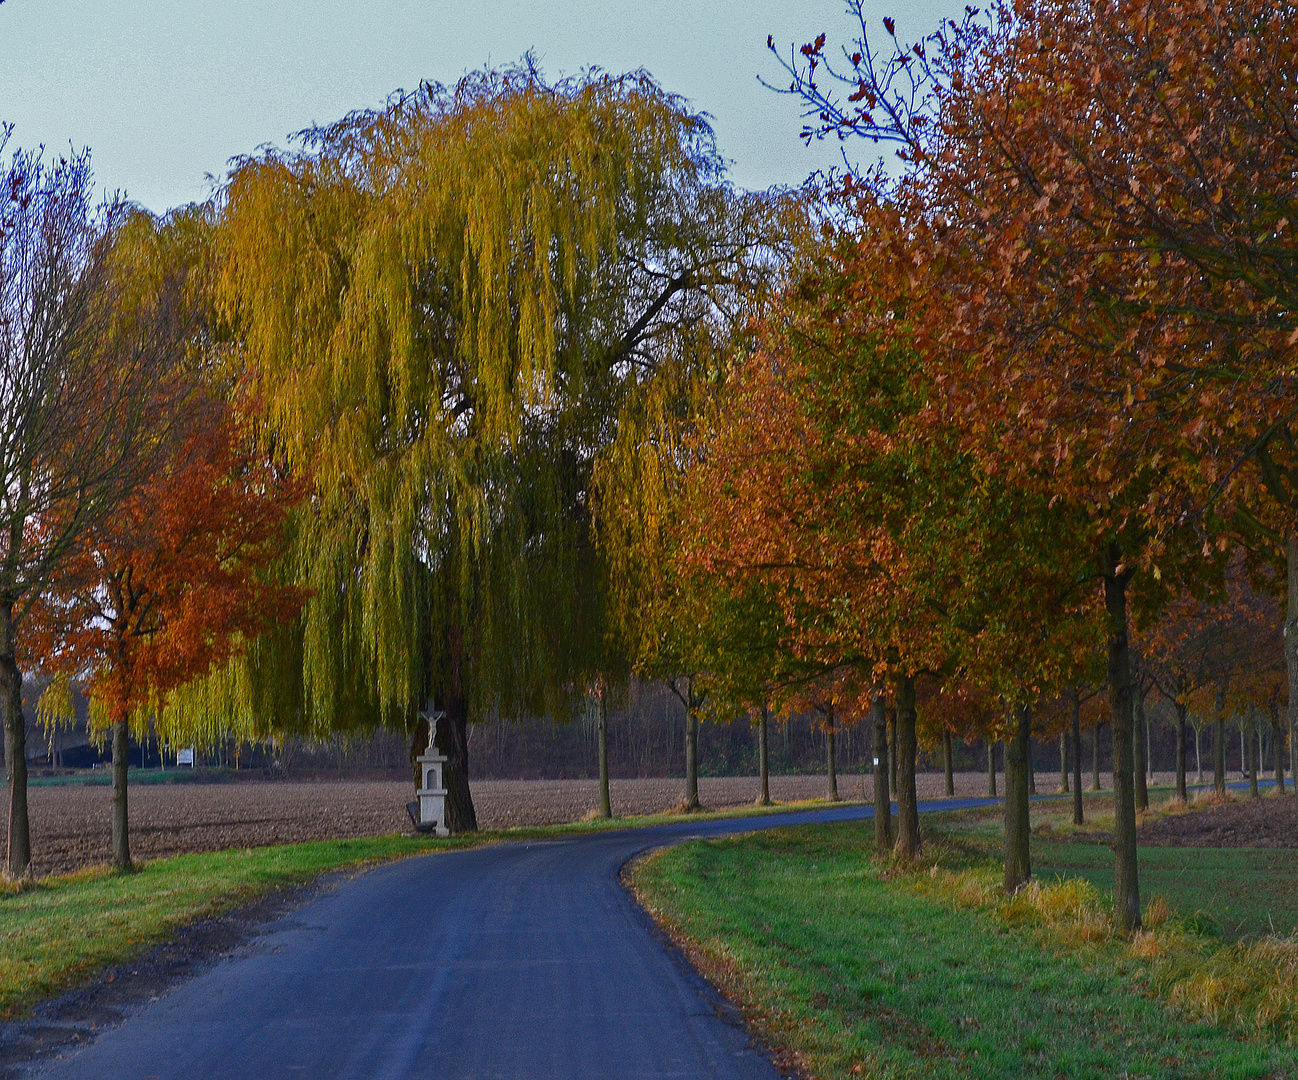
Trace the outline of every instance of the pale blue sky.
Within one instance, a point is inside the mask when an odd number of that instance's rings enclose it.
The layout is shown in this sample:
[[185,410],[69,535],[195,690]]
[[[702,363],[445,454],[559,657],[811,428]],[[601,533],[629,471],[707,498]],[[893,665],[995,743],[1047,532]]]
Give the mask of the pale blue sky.
[[[738,185],[799,184],[812,170],[839,162],[837,144],[801,145],[797,104],[758,85],[759,73],[778,84],[782,73],[764,48],[767,34],[786,45],[807,40],[823,28],[833,37],[851,30],[840,0],[548,0],[526,4],[487,0],[395,0],[288,2],[281,0],[8,0],[0,5],[0,119],[16,125],[10,147],[89,145],[98,181],[159,211],[206,195],[208,173],[221,177],[230,158],[314,123],[331,121],[353,109],[379,105],[391,91],[430,79],[452,84],[465,71],[516,60],[531,47],[549,78],[594,64],[617,73],[643,66],[697,109],[712,113],[719,146]],[[905,37],[929,33],[941,16],[964,10],[953,0],[874,0],[879,18],[892,13]]]

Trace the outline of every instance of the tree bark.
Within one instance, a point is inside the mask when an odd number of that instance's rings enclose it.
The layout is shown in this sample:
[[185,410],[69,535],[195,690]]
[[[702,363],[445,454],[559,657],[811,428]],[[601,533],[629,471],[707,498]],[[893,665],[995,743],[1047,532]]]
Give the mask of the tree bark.
[[430,739],[430,729],[427,721],[421,713],[415,723],[409,754],[410,765],[412,769],[414,786],[418,791],[422,786],[422,767],[417,759],[425,753],[429,745]]
[[1097,792],[1102,790],[1100,760],[1100,730],[1103,724],[1098,722],[1092,731],[1092,751],[1093,781],[1091,790]]
[[1246,742],[1248,753],[1248,760],[1249,788],[1250,798],[1255,799],[1259,798],[1258,776],[1260,761],[1260,749],[1259,744],[1260,732],[1255,728],[1251,728],[1246,736]]
[[953,756],[952,735],[949,728],[943,728],[943,735],[944,792],[947,797],[954,797]]
[[1178,701],[1175,705],[1177,715],[1176,730],[1176,786],[1177,798],[1183,802],[1188,801],[1187,778],[1187,706]]
[[1146,719],[1144,711],[1143,700],[1137,692],[1134,697],[1133,763],[1135,791],[1135,805],[1137,810],[1148,810],[1148,795],[1146,761],[1146,736],[1145,729]]
[[832,707],[826,717],[826,740],[827,756],[828,790],[827,796],[829,801],[834,802],[840,801],[837,784],[835,749],[835,738],[834,717]]
[[[1291,735],[1298,730],[1298,529],[1286,536],[1287,604],[1283,632],[1288,688],[1288,725]],[[1298,806],[1298,766],[1291,761],[1291,769],[1296,777],[1294,785],[1296,804]],[[1298,746],[1291,742],[1295,753],[1298,754]]]
[[1068,739],[1066,734],[1061,734],[1059,739],[1060,759],[1060,773],[1059,794],[1065,794],[1070,792],[1068,765]]
[[1081,745],[1081,729],[1080,722],[1081,706],[1080,697],[1074,690],[1073,733],[1074,763],[1073,768],[1074,777],[1073,794],[1073,816],[1074,824],[1080,825],[1084,823],[1084,814],[1082,784]]
[[887,716],[884,697],[880,694],[875,697],[872,707],[872,719],[874,731],[874,777],[875,831],[876,853],[881,856],[886,855],[891,851],[893,842],[891,823],[891,800],[889,778],[890,773]]
[[995,750],[996,741],[989,738],[984,740],[987,752],[987,763],[988,797],[993,798],[997,797]]
[[612,818],[609,776],[607,695],[605,688],[601,686],[598,697],[598,741],[600,796],[600,817],[607,819]]
[[1214,774],[1213,778],[1214,790],[1223,796],[1226,792],[1226,726],[1224,718],[1219,718],[1215,723],[1213,765]]
[[895,725],[898,760],[897,765],[898,787],[897,795],[898,809],[898,824],[896,844],[897,854],[904,859],[916,859],[922,850],[918,815],[916,781],[916,763],[917,749],[915,691],[913,677],[902,675],[897,678],[897,704]]
[[1037,791],[1035,777],[1035,769],[1033,755],[1033,746],[1029,739],[1026,755],[1026,763],[1029,794],[1033,796],[1037,795]]
[[1115,545],[1107,548],[1104,571],[1105,603],[1108,619],[1108,671],[1114,760],[1113,764],[1115,821],[1114,830],[1115,869],[1114,898],[1115,923],[1120,932],[1129,933],[1141,926],[1136,835],[1135,796],[1133,781],[1133,749],[1134,705],[1131,672],[1126,595],[1127,573],[1117,571],[1122,558]]
[[[693,707],[687,708],[685,748],[686,760],[685,810],[693,812],[701,809],[698,791],[698,775],[697,766],[699,723],[697,715]],[[688,701],[693,702],[693,689],[691,684]]]
[[119,719],[113,723],[112,748],[112,847],[114,868],[119,871],[130,871],[133,867],[130,853],[128,799],[129,735],[127,719]]
[[452,627],[448,634],[448,663],[446,683],[437,706],[442,714],[436,724],[433,743],[439,753],[447,758],[443,771],[443,783],[447,793],[445,803],[447,829],[453,835],[476,831],[478,827],[468,779],[468,702],[464,681],[463,650],[462,635],[458,627]]
[[890,789],[894,794],[899,790],[898,769],[898,751],[896,710],[895,705],[890,712],[890,744],[889,748],[890,780]]
[[1272,748],[1273,764],[1273,770],[1277,795],[1285,795],[1285,773],[1283,757],[1284,741],[1284,731],[1279,725],[1273,724],[1273,744]]
[[769,806],[771,802],[769,791],[769,763],[768,740],[769,708],[764,699],[759,724],[759,758],[760,792],[757,805]]
[[1005,797],[1004,818],[1005,838],[1004,861],[1004,888],[1007,893],[1014,893],[1027,883],[1031,875],[1029,841],[1030,832],[1029,815],[1029,792],[1031,721],[1031,706],[1023,706],[1015,709],[1013,732],[1005,747]]
[[29,874],[31,854],[28,806],[28,782],[26,762],[26,740],[25,721],[22,710],[22,674],[16,662],[15,631],[12,601],[0,602],[0,694],[2,698],[5,739],[5,756],[9,787],[8,850],[8,875],[14,879]]

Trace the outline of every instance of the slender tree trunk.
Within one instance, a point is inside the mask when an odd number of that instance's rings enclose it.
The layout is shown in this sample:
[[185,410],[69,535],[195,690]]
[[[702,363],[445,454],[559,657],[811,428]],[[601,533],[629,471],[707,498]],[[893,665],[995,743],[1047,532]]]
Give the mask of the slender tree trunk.
[[889,756],[890,772],[890,789],[895,795],[899,790],[898,767],[898,746],[896,706],[890,710],[890,752]]
[[1227,732],[1224,718],[1219,718],[1215,723],[1215,731],[1213,761],[1214,773],[1213,781],[1215,790],[1223,796],[1226,792],[1226,740]]
[[112,845],[114,868],[120,871],[130,871],[133,867],[130,853],[129,834],[128,785],[129,747],[127,719],[122,718],[114,721],[112,740]]
[[0,695],[3,699],[6,767],[9,783],[8,854],[8,874],[15,879],[29,874],[31,854],[28,808],[28,784],[26,760],[26,738],[25,721],[22,710],[22,674],[16,662],[15,633],[12,601],[0,602]]
[[[1291,752],[1298,754],[1298,746],[1294,746],[1293,735],[1298,729],[1298,531],[1293,531],[1286,537],[1287,575],[1287,604],[1283,634],[1288,686],[1288,725],[1291,736]],[[1295,777],[1294,792],[1298,804],[1298,766],[1291,759],[1291,772]]]
[[1029,881],[1031,875],[1029,841],[1030,832],[1029,813],[1029,793],[1031,725],[1031,706],[1023,706],[1015,709],[1013,734],[1005,746],[1005,798],[1004,819],[1005,837],[1004,860],[1004,888],[1007,893],[1014,893]]
[[1201,729],[1197,725],[1194,729],[1194,734],[1196,757],[1197,783],[1201,785],[1205,780],[1201,751]]
[[1145,717],[1143,701],[1138,692],[1134,696],[1133,764],[1135,791],[1135,806],[1137,810],[1147,810],[1149,805],[1147,783]]
[[612,819],[609,773],[607,689],[601,685],[598,697],[598,742],[600,797],[600,817],[607,819]]
[[1068,739],[1066,734],[1061,734],[1059,738],[1060,762],[1060,773],[1059,794],[1069,793],[1070,789],[1068,769]]
[[872,719],[874,731],[874,786],[876,854],[883,856],[891,851],[893,843],[891,820],[891,799],[889,779],[890,770],[887,714],[884,696],[880,694],[875,697],[872,707]]
[[1102,790],[1100,760],[1100,730],[1103,725],[1097,722],[1092,732],[1092,751],[1093,781],[1091,790],[1097,792]]
[[949,728],[943,728],[943,737],[944,792],[947,797],[954,797],[953,756],[952,734]]
[[835,749],[835,737],[834,718],[832,707],[826,716],[825,731],[826,735],[828,785],[827,799],[832,802],[840,801],[837,784]]
[[1284,741],[1284,732],[1280,726],[1273,724],[1273,743],[1272,747],[1273,763],[1273,771],[1275,780],[1276,794],[1285,795],[1285,776],[1283,755]]
[[759,805],[767,806],[771,804],[769,789],[769,765],[768,742],[769,707],[767,703],[764,699],[759,724],[759,756],[760,794],[758,800]]
[[1084,814],[1082,784],[1081,745],[1081,727],[1080,722],[1081,706],[1080,697],[1074,690],[1073,731],[1073,748],[1074,752],[1073,777],[1073,816],[1074,824],[1080,825],[1084,823]]
[[1253,727],[1246,736],[1246,742],[1248,753],[1249,790],[1250,798],[1255,799],[1259,798],[1258,775],[1260,763],[1260,731]]
[[902,675],[897,678],[897,706],[895,723],[898,760],[897,771],[899,784],[897,793],[898,819],[896,850],[902,859],[916,859],[922,850],[918,816],[916,778],[916,763],[917,749],[915,691],[913,677]]
[[1187,778],[1187,706],[1177,701],[1175,706],[1177,715],[1176,728],[1176,786],[1177,798],[1183,802],[1188,801]]
[[[698,791],[698,773],[697,769],[699,722],[694,708],[687,708],[685,749],[686,757],[686,776],[685,809],[692,812],[701,809]],[[691,684],[689,701],[693,702],[693,688]]]
[[1115,545],[1107,550],[1104,581],[1106,610],[1108,617],[1108,668],[1114,760],[1113,764],[1115,825],[1114,830],[1115,869],[1114,900],[1115,923],[1121,932],[1130,933],[1141,926],[1137,854],[1132,742],[1134,721],[1134,707],[1130,660],[1126,595],[1127,576],[1116,571],[1121,557]]
[[996,770],[995,751],[996,741],[989,738],[984,740],[986,745],[987,755],[987,763],[988,797],[997,798]]

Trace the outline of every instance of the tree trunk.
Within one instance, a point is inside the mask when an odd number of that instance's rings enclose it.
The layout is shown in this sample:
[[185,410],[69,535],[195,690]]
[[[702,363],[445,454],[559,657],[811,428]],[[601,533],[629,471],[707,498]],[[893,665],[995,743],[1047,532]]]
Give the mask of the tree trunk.
[[1134,697],[1133,761],[1135,792],[1135,806],[1137,810],[1148,810],[1148,797],[1146,758],[1146,739],[1145,728],[1146,720],[1142,698],[1136,693]]
[[1194,729],[1194,734],[1196,757],[1197,783],[1201,785],[1204,781],[1204,772],[1201,751],[1201,728],[1197,725]]
[[883,856],[891,851],[893,842],[891,823],[891,800],[889,778],[890,774],[887,715],[884,696],[880,694],[875,697],[872,708],[872,718],[874,730],[874,789],[876,854]]
[[601,686],[598,698],[598,741],[600,796],[600,817],[607,819],[612,819],[609,775],[607,689]]
[[904,859],[914,859],[921,853],[921,841],[918,816],[916,778],[916,763],[917,749],[915,691],[913,677],[902,675],[897,678],[897,704],[895,724],[898,760],[897,764],[898,788],[897,792],[898,820],[896,847],[897,854]]
[[128,791],[129,744],[127,719],[119,719],[113,723],[112,748],[112,847],[114,868],[119,871],[130,871],[133,867],[130,853],[129,834]]
[[1177,798],[1183,802],[1188,801],[1187,778],[1187,706],[1177,701],[1175,706],[1177,715],[1176,730],[1176,786]]
[[1082,784],[1081,746],[1081,729],[1080,722],[1081,704],[1079,695],[1074,692],[1073,731],[1074,766],[1073,816],[1074,824],[1080,825],[1084,823],[1084,814]]
[[1213,764],[1213,782],[1215,791],[1222,795],[1226,794],[1226,726],[1224,718],[1218,718],[1215,723],[1215,730]]
[[1092,732],[1092,751],[1093,781],[1091,790],[1097,792],[1102,790],[1100,760],[1100,730],[1103,723],[1097,723]]
[[1248,753],[1248,760],[1249,788],[1250,798],[1255,799],[1259,798],[1258,776],[1260,761],[1260,749],[1259,745],[1260,733],[1259,729],[1253,728],[1247,733],[1246,742]]
[[[701,805],[698,793],[698,774],[697,767],[699,722],[695,709],[687,707],[685,748],[686,758],[686,776],[685,809],[691,812],[701,810]],[[690,691],[691,704],[693,699],[693,688],[691,684]]]
[[28,808],[28,792],[25,721],[22,710],[22,674],[16,662],[15,633],[12,602],[0,603],[0,694],[2,698],[5,739],[5,759],[10,791],[8,829],[8,875],[14,879],[29,874],[31,854]]
[[1134,706],[1131,676],[1126,595],[1127,575],[1117,573],[1120,554],[1114,545],[1107,550],[1104,580],[1106,610],[1108,617],[1108,675],[1113,743],[1115,880],[1114,885],[1114,904],[1115,922],[1120,932],[1129,933],[1141,926],[1136,835],[1135,796],[1133,781],[1133,748]]
[[447,792],[445,803],[447,828],[452,835],[476,831],[478,827],[475,810],[468,782],[468,752],[467,703],[462,695],[447,695],[442,702],[443,715],[437,722],[434,744],[439,753],[448,759],[443,768],[444,778],[443,782]]
[[769,791],[769,773],[768,730],[769,716],[768,705],[764,699],[759,724],[759,758],[760,792],[758,800],[758,805],[769,806],[771,802]]
[[1023,706],[1015,709],[1013,732],[1005,747],[1005,796],[1004,819],[1005,838],[1004,859],[1004,888],[1007,893],[1014,893],[1027,883],[1031,875],[1029,841],[1029,794],[1031,722],[1031,706]]
[[949,728],[943,728],[943,735],[944,792],[947,797],[954,797],[953,756],[952,734]]
[[832,802],[839,801],[836,770],[834,717],[831,709],[827,715],[825,728],[826,734],[828,784],[828,800]]
[[1285,776],[1283,756],[1284,740],[1284,732],[1280,726],[1273,724],[1273,743],[1272,747],[1273,765],[1273,771],[1275,782],[1276,792],[1279,796],[1285,794]]
[[[1288,689],[1288,725],[1291,735],[1291,744],[1294,753],[1298,755],[1298,745],[1294,745],[1292,739],[1294,732],[1298,730],[1298,531],[1293,531],[1286,537],[1287,575],[1287,605],[1283,630]],[[1291,761],[1291,772],[1295,775],[1294,792],[1298,804],[1298,765]]]
[[995,752],[996,742],[989,738],[984,740],[987,752],[987,774],[988,786],[987,795],[991,798],[997,798],[997,792]]
[[1035,770],[1033,754],[1033,744],[1029,741],[1026,753],[1026,763],[1029,794],[1033,796],[1037,795],[1037,791],[1035,779]]
[[896,709],[894,705],[890,715],[890,744],[889,748],[890,784],[890,790],[895,794],[899,791],[898,768],[898,750]]
[[1060,773],[1059,794],[1065,794],[1070,792],[1068,768],[1068,740],[1066,734],[1061,734],[1059,739],[1060,761]]
[[422,787],[422,767],[417,758],[425,754],[430,742],[430,731],[428,722],[421,713],[416,720],[409,752],[409,759],[412,770],[414,787],[418,790]]

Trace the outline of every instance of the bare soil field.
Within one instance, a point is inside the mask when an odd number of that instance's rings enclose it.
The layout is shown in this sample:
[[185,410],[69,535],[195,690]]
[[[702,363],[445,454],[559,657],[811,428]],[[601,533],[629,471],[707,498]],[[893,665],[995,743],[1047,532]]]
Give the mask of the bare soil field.
[[[133,784],[130,794],[132,856],[145,859],[185,853],[390,833],[410,828],[404,805],[414,797],[409,781],[244,781],[235,783]],[[110,790],[107,786],[71,784],[30,788],[34,872],[38,875],[64,872],[110,860]],[[484,780],[471,783],[480,825],[487,829],[567,823],[587,817],[599,805],[597,780]],[[683,793],[683,779],[613,779],[611,792],[614,814],[624,816],[665,812],[677,804]],[[700,778],[700,798],[707,809],[753,804],[759,789],[757,777]],[[823,776],[772,776],[771,798],[787,802],[825,797],[827,781]],[[871,778],[840,773],[838,794],[845,800],[873,799]],[[955,777],[957,794],[971,796],[986,793],[986,775],[966,772]],[[929,773],[918,777],[920,798],[942,797],[942,775]]]
[[1286,797],[1267,796],[1257,799],[1239,798],[1223,804],[1195,807],[1147,822],[1137,829],[1138,844],[1150,846],[1232,848],[1298,848],[1298,814],[1291,794]]

